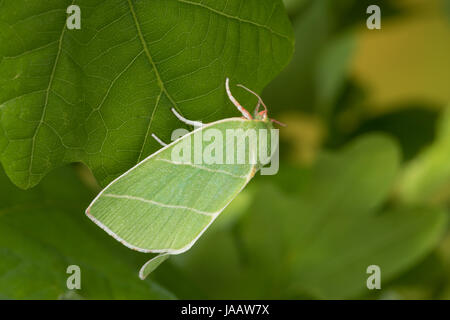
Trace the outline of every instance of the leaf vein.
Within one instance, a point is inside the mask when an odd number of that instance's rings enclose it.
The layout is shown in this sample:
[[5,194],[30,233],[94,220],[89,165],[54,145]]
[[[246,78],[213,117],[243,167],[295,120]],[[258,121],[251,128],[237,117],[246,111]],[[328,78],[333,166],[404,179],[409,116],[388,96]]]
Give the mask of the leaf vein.
[[247,179],[247,175],[236,175],[227,171],[218,169],[213,169],[198,165],[190,163],[178,162],[167,159],[159,158],[157,158],[154,160],[161,161],[176,165],[183,165],[192,167],[198,169],[214,173],[218,173],[228,175],[236,178]]
[[244,23],[250,24],[255,26],[259,28],[262,28],[267,30],[273,34],[285,39],[291,42],[291,41],[288,36],[282,34],[276,31],[269,27],[269,26],[257,23],[257,22],[246,19],[244,19],[238,16],[234,16],[218,10],[208,6],[204,4],[186,0],[177,0],[178,2],[187,4],[204,8],[218,15]]

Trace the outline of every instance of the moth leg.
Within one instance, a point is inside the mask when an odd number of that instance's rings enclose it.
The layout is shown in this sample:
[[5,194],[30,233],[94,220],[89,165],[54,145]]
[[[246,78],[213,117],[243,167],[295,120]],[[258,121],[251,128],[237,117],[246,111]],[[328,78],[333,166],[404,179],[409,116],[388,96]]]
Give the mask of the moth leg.
[[[258,104],[256,108],[255,113],[258,114],[264,115],[265,118],[267,118],[267,107],[260,96],[256,93],[248,88],[240,84],[237,85],[237,86],[242,88],[256,96],[258,99]],[[260,112],[259,113],[259,108],[260,104],[262,104],[265,110]]]
[[229,86],[229,78],[226,78],[226,82],[225,84],[227,93],[229,98],[232,102],[242,114],[244,117],[250,120],[252,120],[252,118],[250,114],[246,109],[241,106],[239,102],[235,99],[231,93]]
[[283,127],[287,127],[287,124],[281,122],[275,119],[270,119],[270,121],[275,123]]
[[202,122],[189,120],[180,115],[173,107],[172,109],[171,109],[175,116],[181,121],[189,125],[191,125],[195,127],[202,127],[203,125],[203,123]]
[[154,139],[160,144],[164,147],[168,145],[165,143],[154,134],[153,133],[151,134]]

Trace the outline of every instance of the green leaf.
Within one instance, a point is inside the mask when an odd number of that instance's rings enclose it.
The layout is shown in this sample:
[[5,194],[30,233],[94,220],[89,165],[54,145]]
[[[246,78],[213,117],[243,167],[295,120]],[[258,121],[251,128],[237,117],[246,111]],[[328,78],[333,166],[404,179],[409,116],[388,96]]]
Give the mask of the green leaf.
[[[188,118],[209,122],[237,114],[227,99],[223,85],[226,77],[259,91],[288,63],[293,50],[293,40],[291,26],[281,0],[235,0],[226,2],[219,0],[202,1],[198,0],[109,1],[73,1],[81,10],[81,30],[69,30],[65,27],[66,9],[72,2],[57,0],[27,2],[7,0],[0,3],[0,159],[10,179],[21,188],[28,188],[37,184],[49,171],[66,163],[80,161],[88,165],[102,186],[160,147],[151,137],[152,132],[169,142],[171,131],[181,125],[169,110],[172,106]],[[248,95],[241,95],[245,104],[255,101]]]
[[[382,287],[391,279],[414,264],[434,247],[445,230],[446,216],[442,210],[425,207],[409,207],[382,209],[398,172],[399,164],[399,148],[384,136],[372,135],[357,140],[340,152],[323,156],[308,178],[308,184],[289,194],[282,193],[277,186],[260,180],[258,192],[254,202],[238,227],[230,233],[219,230],[205,234],[206,239],[198,243],[197,247],[175,261],[211,298],[351,298],[372,293],[366,288],[367,266],[375,264],[381,267]],[[291,180],[294,175],[289,173],[286,178]],[[208,261],[204,261],[205,256],[209,256]],[[240,283],[238,289],[234,283]]]
[[[173,298],[173,295],[152,281],[142,281],[137,278],[137,269],[131,261],[135,260],[142,261],[142,257],[115,242],[89,221],[83,213],[84,207],[91,197],[90,193],[83,191],[85,187],[78,181],[72,170],[66,168],[57,170],[46,178],[41,185],[29,191],[21,191],[11,184],[3,172],[0,176],[0,296],[5,299],[162,299]],[[66,285],[67,278],[71,275],[66,272],[68,265],[78,265],[81,270],[81,290],[69,290]]]

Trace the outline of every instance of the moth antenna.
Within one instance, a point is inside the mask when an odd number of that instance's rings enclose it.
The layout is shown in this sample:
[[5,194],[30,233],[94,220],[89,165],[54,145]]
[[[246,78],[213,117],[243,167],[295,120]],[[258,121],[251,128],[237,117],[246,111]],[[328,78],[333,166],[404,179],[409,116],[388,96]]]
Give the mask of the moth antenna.
[[195,127],[202,127],[203,125],[203,123],[202,122],[189,120],[180,115],[173,107],[172,109],[171,109],[175,116],[181,121],[189,125],[191,125]]
[[246,109],[241,106],[239,102],[235,99],[231,93],[229,86],[229,78],[226,78],[226,82],[225,85],[228,96],[231,101],[237,108],[242,114],[244,117],[250,120],[252,120],[252,118],[250,114]]
[[154,139],[160,144],[164,147],[168,145],[165,143],[154,134],[153,133],[151,134]]
[[267,107],[260,96],[256,93],[243,85],[239,84],[237,86],[242,88],[251,93],[257,97],[259,102],[258,103],[258,107],[257,107],[259,111],[259,104],[262,104],[264,107],[267,114]]
[[270,121],[275,123],[283,127],[287,127],[287,124],[281,122],[275,119],[270,119]]

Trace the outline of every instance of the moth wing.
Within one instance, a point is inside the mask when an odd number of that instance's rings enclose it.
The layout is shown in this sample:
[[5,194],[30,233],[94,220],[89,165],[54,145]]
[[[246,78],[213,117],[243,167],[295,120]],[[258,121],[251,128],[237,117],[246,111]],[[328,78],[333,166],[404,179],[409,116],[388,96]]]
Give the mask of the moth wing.
[[[227,128],[244,128],[250,125],[250,121],[236,118],[215,122],[193,131],[177,140],[145,159],[109,184],[94,200],[86,211],[87,215],[98,225],[116,239],[131,248],[143,252],[150,252],[176,254],[188,250],[221,212],[243,188],[254,174],[255,166],[250,164],[235,165],[217,164],[199,164],[174,160],[174,151],[190,144],[192,155],[199,152],[195,144],[196,134],[213,128],[224,135]],[[201,141],[202,149],[209,144]]]

